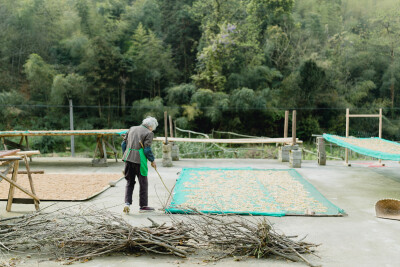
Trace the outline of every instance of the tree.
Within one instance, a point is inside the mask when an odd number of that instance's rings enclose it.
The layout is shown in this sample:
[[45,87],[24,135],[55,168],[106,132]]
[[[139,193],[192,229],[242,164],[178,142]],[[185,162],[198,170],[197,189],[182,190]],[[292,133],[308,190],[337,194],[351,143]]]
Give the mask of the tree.
[[162,31],[165,43],[171,46],[171,50],[173,55],[173,59],[178,69],[179,81],[185,83],[189,82],[194,70],[196,58],[196,47],[201,36],[200,28],[200,23],[194,19],[192,12],[190,10],[193,0],[170,0],[168,1],[159,1],[162,17]]
[[55,75],[53,82],[51,92],[51,101],[57,104],[61,104],[65,103],[69,99],[73,99],[78,101],[82,101],[85,99],[81,97],[86,94],[85,93],[87,87],[86,85],[86,81],[84,77],[74,73],[66,75],[61,74]]
[[30,83],[31,92],[30,96],[32,100],[49,102],[49,99],[51,90],[51,86],[53,82],[53,78],[56,73],[53,67],[45,62],[39,55],[35,54],[31,54],[28,59],[24,66],[24,70],[28,80]]
[[384,77],[386,81],[384,85],[390,84],[389,88],[390,92],[391,106],[393,110],[395,103],[396,87],[400,88],[397,82],[395,73],[398,69],[398,63],[400,59],[398,53],[400,50],[400,5],[397,5],[389,10],[385,10],[385,12],[377,15],[377,17],[374,22],[378,25],[376,35],[380,38],[374,39],[375,42],[379,40],[379,43],[375,43],[382,47],[382,52],[386,55],[389,60],[388,68],[385,72]]
[[173,81],[176,76],[176,70],[172,58],[170,49],[164,47],[162,41],[150,30],[147,31],[140,23],[132,37],[131,44],[127,54],[132,60],[134,62],[135,68],[132,73],[135,88],[147,92],[149,97],[163,96],[161,89],[166,87],[169,85],[169,81]]

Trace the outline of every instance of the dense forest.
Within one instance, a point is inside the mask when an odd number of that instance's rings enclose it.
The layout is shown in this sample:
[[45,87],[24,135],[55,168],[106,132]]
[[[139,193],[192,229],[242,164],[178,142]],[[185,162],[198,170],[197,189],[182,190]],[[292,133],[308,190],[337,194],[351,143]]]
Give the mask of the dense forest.
[[[0,0],[0,126],[0,130],[37,129],[69,129],[69,98],[74,102],[75,129],[126,128],[141,121],[148,113],[162,120],[165,109],[173,116],[178,126],[203,132],[226,130],[249,134],[275,137],[283,135],[284,110],[296,109],[298,113],[298,137],[308,140],[313,133],[329,132],[343,135],[345,128],[345,108],[350,107],[352,113],[376,113],[381,106],[384,112],[384,138],[399,140],[400,88],[400,6],[398,1],[390,0],[126,0]],[[353,134],[377,136],[378,124],[374,119],[359,119],[351,122]],[[161,126],[155,134],[162,135]]]

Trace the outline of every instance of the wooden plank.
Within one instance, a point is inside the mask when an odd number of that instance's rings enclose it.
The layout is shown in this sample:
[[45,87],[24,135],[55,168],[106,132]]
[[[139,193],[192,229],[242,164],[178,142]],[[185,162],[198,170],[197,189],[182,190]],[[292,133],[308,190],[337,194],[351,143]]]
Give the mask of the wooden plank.
[[21,157],[13,156],[6,156],[2,158],[0,158],[0,161],[7,161],[18,160],[22,160],[22,159]]
[[41,154],[39,150],[35,150],[31,151],[21,151],[17,152],[17,155],[25,155],[29,157],[33,155],[37,155]]
[[18,154],[16,153],[20,152],[20,149],[14,149],[16,150],[12,150],[0,151],[0,157],[8,156]]
[[379,115],[363,114],[353,114],[349,115],[349,117],[353,117],[364,118],[375,118],[373,117],[379,118]]
[[[30,170],[30,173],[33,174],[44,174],[44,170]],[[18,174],[27,174],[27,171],[18,171]]]
[[[179,138],[173,137],[175,138],[169,138],[170,141],[175,142],[182,142],[203,143],[217,143],[238,144],[253,144],[272,143],[288,143],[286,144],[292,143],[293,139],[291,138],[261,138],[253,139],[249,138],[235,139],[211,139],[189,138]],[[165,141],[165,137],[158,137],[153,139],[153,141]],[[296,139],[296,143],[301,143],[304,141],[302,141],[297,138]]]
[[83,135],[116,135],[124,131],[128,131],[128,129],[101,129],[99,130],[63,130],[35,131],[36,130],[30,131],[0,131],[0,139],[1,137],[26,136],[60,136]]

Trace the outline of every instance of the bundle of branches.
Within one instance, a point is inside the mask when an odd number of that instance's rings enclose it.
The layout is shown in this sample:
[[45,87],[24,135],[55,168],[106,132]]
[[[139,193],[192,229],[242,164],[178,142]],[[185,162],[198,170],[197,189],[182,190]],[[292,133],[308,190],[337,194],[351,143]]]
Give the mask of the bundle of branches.
[[313,267],[313,265],[305,258],[300,254],[314,254],[315,248],[319,245],[303,242],[304,238],[296,241],[297,236],[287,236],[282,233],[279,233],[273,228],[271,223],[264,218],[257,217],[248,217],[233,215],[209,215],[194,210],[190,210],[190,214],[195,214],[199,216],[187,216],[188,220],[183,223],[175,222],[179,227],[188,231],[193,239],[199,242],[199,246],[205,246],[209,252],[214,253],[214,258],[219,259],[230,256],[255,256],[258,258],[265,258],[274,255],[293,261],[302,261]]
[[34,253],[34,249],[44,255],[52,254],[57,259],[69,262],[115,252],[129,251],[133,252],[141,251],[185,257],[192,251],[199,248],[205,249],[207,256],[211,256],[215,260],[230,256],[254,256],[261,258],[276,255],[292,261],[303,261],[311,265],[301,254],[313,254],[316,245],[299,240],[295,241],[296,236],[286,236],[275,231],[267,220],[251,217],[228,215],[209,215],[194,210],[190,210],[191,216],[178,217],[171,215],[172,225],[168,227],[164,224],[160,225],[149,219],[153,225],[149,227],[134,227],[117,215],[105,210],[81,209],[77,211],[71,209],[55,211],[47,214],[40,212],[18,218],[8,222],[0,222],[0,252],[25,252]]
[[0,223],[0,251],[7,252],[35,252],[35,250],[42,254],[52,254],[59,260],[68,260],[69,262],[115,252],[128,251],[142,251],[163,254],[170,254],[185,258],[188,254],[187,249],[193,248],[188,242],[187,228],[179,228],[172,226],[159,225],[152,221],[152,227],[133,227],[119,216],[104,210],[91,210],[77,211],[58,211],[46,214],[40,212],[20,218],[8,223]]

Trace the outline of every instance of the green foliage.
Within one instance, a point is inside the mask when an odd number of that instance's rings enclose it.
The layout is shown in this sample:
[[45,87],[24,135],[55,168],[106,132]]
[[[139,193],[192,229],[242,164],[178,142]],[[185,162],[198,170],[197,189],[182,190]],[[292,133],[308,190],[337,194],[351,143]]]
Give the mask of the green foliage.
[[128,5],[126,11],[123,15],[123,19],[125,19],[131,29],[135,29],[139,27],[139,25],[157,34],[161,33],[161,12],[159,4],[159,1],[155,0],[135,0],[132,5]]
[[57,104],[61,104],[64,103],[66,99],[80,99],[81,96],[85,94],[86,86],[86,81],[84,77],[74,73],[69,75],[65,76],[61,74],[55,76],[53,82],[51,93],[51,100]]
[[311,140],[312,138],[312,134],[319,133],[321,133],[321,131],[318,120],[317,119],[310,116],[305,118],[303,117],[301,121],[299,121],[298,129],[296,134],[299,139],[304,140]]
[[19,121],[18,123],[18,118],[24,116],[25,112],[19,108],[17,107],[12,106],[14,105],[18,105],[24,102],[24,100],[21,96],[21,95],[14,91],[10,91],[12,92],[0,92],[0,116],[3,120],[0,120],[0,127],[4,129],[12,129],[17,125],[21,123]]
[[162,98],[158,97],[155,97],[155,98],[151,100],[146,98],[141,100],[135,101],[132,104],[132,111],[133,117],[129,119],[132,123],[140,124],[144,118],[148,116],[152,116],[156,118],[158,121],[162,121],[164,118],[164,109],[163,102]]
[[31,54],[28,59],[24,66],[24,70],[26,74],[27,78],[30,83],[31,91],[31,95],[32,99],[37,100],[48,101],[53,80],[53,78],[56,73],[53,67],[45,62],[39,55],[35,54]]
[[243,88],[241,89],[237,89],[233,91],[230,97],[230,106],[237,112],[245,111],[262,109],[265,105],[266,104],[264,99],[254,92],[254,90],[247,88]]
[[148,91],[151,97],[157,96],[161,97],[161,87],[165,88],[166,84],[165,81],[174,79],[176,72],[174,66],[170,49],[164,47],[161,40],[150,30],[147,31],[140,23],[137,29],[136,29],[132,38],[132,45],[127,53],[132,59],[135,65],[135,68],[132,74],[136,77],[136,87]]
[[168,103],[171,105],[182,105],[190,102],[192,96],[195,92],[196,91],[196,87],[192,84],[180,84],[182,85],[175,86],[168,89]]
[[[382,106],[385,115],[384,132],[388,138],[399,138],[400,68],[400,6],[392,0],[373,1],[341,0],[168,0],[0,0],[0,117],[0,127],[4,129],[66,129],[70,125],[66,106],[68,98],[74,99],[75,126],[82,129],[123,128],[140,123],[145,115],[153,115],[162,121],[164,109],[175,118],[178,126],[206,132],[215,129],[274,137],[282,136],[283,110],[298,109],[299,136],[305,138],[312,133],[331,132],[343,133],[345,127],[344,116],[345,108],[357,109],[354,113],[375,112]],[[358,120],[351,124],[354,129],[367,128],[375,134],[375,122]]]
[[65,138],[56,136],[43,136],[38,138],[32,139],[34,140],[32,143],[32,148],[35,150],[40,150],[41,154],[48,153],[65,151],[65,148],[67,144]]

